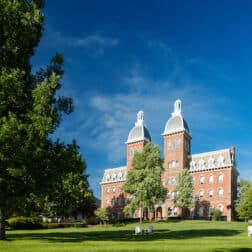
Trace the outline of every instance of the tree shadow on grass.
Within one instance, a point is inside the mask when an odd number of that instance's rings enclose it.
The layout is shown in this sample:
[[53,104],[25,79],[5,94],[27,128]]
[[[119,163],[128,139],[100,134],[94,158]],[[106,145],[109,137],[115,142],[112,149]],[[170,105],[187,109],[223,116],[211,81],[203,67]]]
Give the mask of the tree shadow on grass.
[[215,252],[252,252],[252,249],[250,248],[234,248],[230,249],[226,248],[219,248],[212,251]]
[[41,233],[33,232],[35,233],[30,233],[15,234],[9,233],[7,238],[10,240],[21,240],[19,239],[28,240],[46,240],[52,242],[71,242],[94,241],[133,241],[131,242],[140,241],[150,241],[164,239],[172,239],[176,240],[216,236],[217,237],[233,236],[239,234],[240,232],[236,230],[215,229],[207,230],[189,230],[173,231],[166,229],[161,229],[163,230],[155,229],[152,235],[135,235],[133,230],[122,230],[114,231],[116,230],[106,231],[93,231],[73,232],[66,233],[64,232],[55,232]]

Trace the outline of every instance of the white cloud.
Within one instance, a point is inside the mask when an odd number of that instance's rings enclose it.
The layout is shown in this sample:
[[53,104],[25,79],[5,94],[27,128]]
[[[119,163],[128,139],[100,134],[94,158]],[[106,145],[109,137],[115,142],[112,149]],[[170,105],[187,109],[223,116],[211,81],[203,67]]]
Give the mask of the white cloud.
[[47,25],[45,31],[45,35],[43,38],[46,44],[57,48],[73,47],[77,47],[81,48],[94,55],[95,56],[99,56],[103,55],[106,48],[110,47],[114,47],[118,45],[120,41],[118,38],[113,37],[97,33],[89,34],[82,36],[78,36],[67,35],[55,30],[54,28],[49,25]]
[[103,47],[110,46],[115,46],[119,44],[119,40],[115,38],[103,37],[100,35],[92,35],[79,39],[73,40],[74,44],[81,46],[87,47],[91,46],[95,44]]

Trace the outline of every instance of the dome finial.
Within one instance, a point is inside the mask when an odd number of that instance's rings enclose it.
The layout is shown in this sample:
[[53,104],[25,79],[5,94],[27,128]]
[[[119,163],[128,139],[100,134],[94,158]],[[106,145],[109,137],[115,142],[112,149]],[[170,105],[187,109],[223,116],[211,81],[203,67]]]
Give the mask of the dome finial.
[[181,115],[182,108],[180,107],[182,107],[182,103],[180,99],[177,99],[174,103],[174,110],[172,114],[172,116],[179,115]]
[[143,125],[144,121],[144,112],[143,111],[139,111],[137,114],[137,120],[135,124],[135,126],[139,126]]

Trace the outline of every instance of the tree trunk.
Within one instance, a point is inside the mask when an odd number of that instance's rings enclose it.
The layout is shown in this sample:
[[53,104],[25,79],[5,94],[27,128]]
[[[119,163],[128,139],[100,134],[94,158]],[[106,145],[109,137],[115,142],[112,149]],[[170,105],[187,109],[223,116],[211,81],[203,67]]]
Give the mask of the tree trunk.
[[0,224],[0,240],[5,240],[6,239],[5,226],[5,216],[2,212],[1,215],[0,219],[1,217]]
[[140,209],[140,223],[142,223],[142,206]]

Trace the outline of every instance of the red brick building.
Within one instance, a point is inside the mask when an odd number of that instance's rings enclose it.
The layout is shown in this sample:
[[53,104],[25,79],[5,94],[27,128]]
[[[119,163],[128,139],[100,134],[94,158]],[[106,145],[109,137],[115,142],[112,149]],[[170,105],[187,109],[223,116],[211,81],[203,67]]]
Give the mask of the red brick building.
[[[188,126],[182,115],[181,100],[176,100],[174,104],[174,110],[167,122],[163,133],[164,145],[164,171],[162,177],[162,183],[168,190],[167,197],[164,202],[157,202],[155,209],[155,213],[151,214],[146,208],[144,212],[145,217],[149,217],[154,216],[159,219],[164,218],[175,217],[180,215],[180,210],[173,205],[174,191],[176,184],[176,178],[179,172],[183,169],[189,169],[193,177],[194,185],[194,193],[196,204],[194,208],[189,211],[192,218],[209,218],[213,209],[217,209],[221,210],[223,218],[229,221],[234,218],[234,203],[237,193],[237,182],[238,172],[236,168],[235,155],[235,151],[234,147],[220,150],[196,154],[191,155],[191,134]],[[123,212],[123,206],[127,203],[121,188],[126,179],[127,173],[132,167],[132,160],[134,153],[142,151],[145,144],[151,141],[151,137],[148,131],[144,125],[144,114],[140,110],[137,115],[137,121],[130,132],[126,143],[127,147],[127,166],[110,169],[106,169],[101,183],[102,196],[101,201],[101,207],[109,209],[111,218],[120,219],[124,217]],[[138,217],[137,210],[133,217]]]

